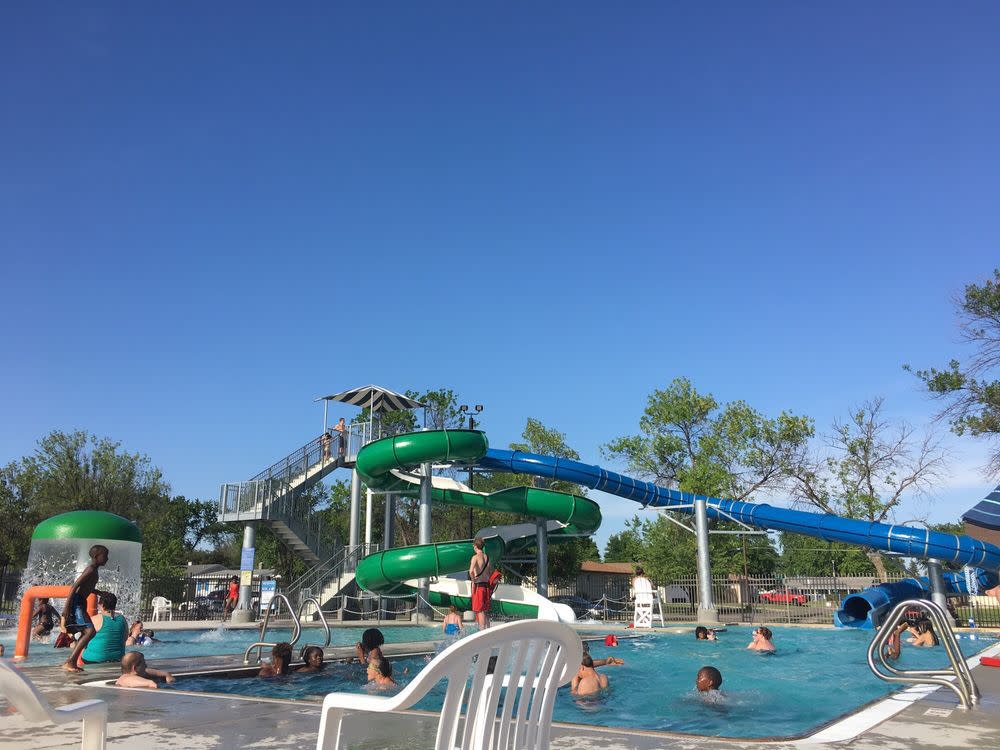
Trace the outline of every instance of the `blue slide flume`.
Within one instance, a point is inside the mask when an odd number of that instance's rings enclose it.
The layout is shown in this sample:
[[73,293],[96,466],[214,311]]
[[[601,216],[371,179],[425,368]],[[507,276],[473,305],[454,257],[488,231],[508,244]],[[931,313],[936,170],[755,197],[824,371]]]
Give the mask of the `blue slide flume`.
[[[976,574],[980,586],[991,586],[997,583],[996,571],[1000,566],[1000,547],[970,537],[896,525],[844,518],[840,516],[775,507],[771,505],[708,497],[707,504],[708,517],[726,520],[735,520],[755,528],[793,532],[830,541],[844,542],[882,551],[982,568]],[[480,467],[490,470],[525,474],[575,483],[635,501],[645,507],[654,507],[690,513],[694,495],[632,478],[597,466],[568,459],[508,450],[491,449],[477,462]],[[837,625],[868,628],[890,604],[908,596],[921,595],[927,591],[926,579],[909,579],[895,584],[883,584],[847,598],[838,614]],[[967,593],[964,575],[950,574],[944,577],[950,593]]]

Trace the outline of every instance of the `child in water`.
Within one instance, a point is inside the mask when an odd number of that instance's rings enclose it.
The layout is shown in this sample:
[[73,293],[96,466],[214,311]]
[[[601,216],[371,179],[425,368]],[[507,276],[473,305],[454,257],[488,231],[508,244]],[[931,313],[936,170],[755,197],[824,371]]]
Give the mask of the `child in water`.
[[384,637],[380,630],[375,628],[371,628],[364,631],[360,642],[356,643],[356,652],[358,660],[362,664],[367,665],[367,672],[369,681],[376,679],[377,667],[377,660],[384,658],[380,647],[384,644]]
[[174,678],[170,672],[149,668],[146,664],[144,655],[140,652],[129,652],[124,655],[121,662],[121,676],[117,679],[115,684],[120,687],[145,688],[157,689],[158,685],[154,678],[164,679],[168,683],[174,682]]
[[608,677],[599,673],[594,669],[595,663],[588,653],[582,657],[581,665],[571,683],[571,694],[577,696],[592,696],[609,687]]
[[[393,671],[392,666],[388,659],[381,657],[369,662],[370,666],[369,674],[370,676],[370,682],[374,683],[377,687],[392,687],[397,685],[393,678]],[[372,676],[371,666],[374,666],[374,675]]]
[[753,634],[751,643],[747,645],[747,649],[763,652],[775,652],[776,648],[772,642],[773,634],[769,628],[761,626]]
[[323,671],[324,665],[324,653],[322,648],[318,646],[312,645],[306,647],[302,652],[301,659],[305,662],[304,666],[300,667],[295,671],[298,673],[311,673]]
[[699,692],[706,693],[719,690],[723,681],[722,676],[719,670],[712,666],[704,666],[698,672],[696,678],[696,687]]
[[286,642],[282,642],[275,645],[272,649],[272,655],[271,662],[263,664],[258,674],[260,678],[268,678],[278,676],[286,676],[289,671],[292,655],[292,645]]
[[937,639],[933,631],[930,621],[926,619],[922,619],[916,623],[914,636],[908,639],[908,643],[918,647],[932,647],[938,645]]
[[703,626],[697,626],[695,629],[696,640],[716,641],[717,639],[715,630],[709,629]]
[[455,605],[450,605],[449,612],[445,617],[443,621],[443,628],[445,636],[452,636],[460,634],[463,628],[461,617],[458,613]]

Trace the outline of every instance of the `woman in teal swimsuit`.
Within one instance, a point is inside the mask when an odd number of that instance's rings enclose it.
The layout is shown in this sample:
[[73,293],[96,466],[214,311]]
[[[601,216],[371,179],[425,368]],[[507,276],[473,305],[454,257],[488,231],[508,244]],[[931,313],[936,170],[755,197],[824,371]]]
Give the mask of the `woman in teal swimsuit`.
[[125,644],[129,628],[127,620],[123,615],[115,613],[117,598],[115,594],[104,592],[99,596],[99,612],[92,617],[93,626],[96,632],[87,644],[81,656],[81,663],[120,662],[125,652]]

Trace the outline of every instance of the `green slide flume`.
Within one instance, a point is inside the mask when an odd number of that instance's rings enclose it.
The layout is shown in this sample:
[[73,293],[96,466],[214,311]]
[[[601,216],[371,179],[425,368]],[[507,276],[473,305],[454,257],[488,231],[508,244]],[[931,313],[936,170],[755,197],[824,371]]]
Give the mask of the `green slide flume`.
[[[417,492],[417,484],[398,478],[393,471],[411,472],[424,463],[454,462],[473,465],[486,454],[488,443],[484,432],[470,430],[437,430],[405,434],[372,442],[359,451],[355,466],[363,481],[372,489]],[[436,488],[432,489],[432,502],[460,505],[557,521],[565,526],[558,531],[550,532],[550,537],[587,535],[599,528],[601,517],[599,506],[592,500],[570,494],[531,487],[515,487],[488,494]],[[367,556],[357,565],[356,580],[363,589],[377,593],[397,595],[415,591],[403,581],[420,578],[445,576],[467,570],[473,552],[472,539],[390,549]],[[513,544],[527,546],[535,540],[533,532],[518,539],[503,539],[500,535],[486,538],[486,550],[491,559],[498,562]],[[536,616],[537,608],[533,605],[499,600],[493,602],[493,612],[510,616]],[[430,601],[437,606],[455,605],[460,609],[469,609],[469,598],[431,592]]]

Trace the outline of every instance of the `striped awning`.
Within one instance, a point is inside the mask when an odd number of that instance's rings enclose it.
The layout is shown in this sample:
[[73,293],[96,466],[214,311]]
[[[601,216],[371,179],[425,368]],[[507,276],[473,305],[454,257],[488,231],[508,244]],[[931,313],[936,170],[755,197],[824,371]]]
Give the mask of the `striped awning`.
[[962,516],[964,522],[981,527],[1000,531],[1000,486],[998,486],[981,501]]
[[375,385],[368,385],[363,387],[348,390],[337,394],[321,397],[316,400],[325,400],[341,402],[357,406],[362,408],[369,407],[372,412],[380,412],[402,410],[423,407],[424,404],[394,391]]

